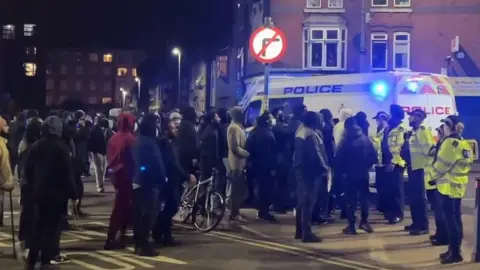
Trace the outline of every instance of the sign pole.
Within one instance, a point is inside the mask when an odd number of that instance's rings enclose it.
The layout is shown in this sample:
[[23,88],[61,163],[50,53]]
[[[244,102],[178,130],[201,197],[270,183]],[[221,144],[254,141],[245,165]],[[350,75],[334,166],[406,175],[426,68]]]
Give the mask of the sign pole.
[[[269,63],[265,63],[264,68],[264,98],[265,110],[269,111],[269,89],[270,69],[270,65]],[[271,19],[270,14],[266,14],[266,17],[264,17],[264,24],[266,28],[272,28],[273,26],[272,17]]]
[[474,245],[472,255],[472,262],[480,262],[480,177],[475,179],[476,181],[476,190],[475,217],[474,236],[475,234],[474,241]]

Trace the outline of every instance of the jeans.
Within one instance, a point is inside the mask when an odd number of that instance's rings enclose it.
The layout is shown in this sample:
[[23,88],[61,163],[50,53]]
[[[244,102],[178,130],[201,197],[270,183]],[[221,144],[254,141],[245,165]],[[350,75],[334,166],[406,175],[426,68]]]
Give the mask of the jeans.
[[259,202],[258,207],[258,213],[261,217],[269,214],[269,208],[273,201],[272,196],[273,198],[274,184],[273,178],[270,174],[270,172],[258,172],[255,178],[257,183],[259,199],[258,197]]
[[368,195],[369,197],[369,177],[367,170],[364,174],[347,175],[346,180],[346,186],[347,212],[348,220],[350,225],[355,225],[356,220],[355,211],[356,213],[357,204],[360,203],[361,213],[361,223],[368,222],[369,208]]
[[227,189],[226,194],[227,194],[226,198],[227,206],[230,211],[230,218],[235,218],[239,213],[240,207],[246,198],[248,193],[247,182],[245,178],[244,170],[230,170],[230,176],[227,181]]
[[409,180],[407,186],[409,191],[410,207],[413,227],[416,229],[427,230],[429,229],[428,212],[428,206],[426,196],[425,184],[424,175],[424,170],[422,169],[413,170],[409,169],[408,174]]
[[321,177],[313,178],[305,177],[301,171],[298,168],[295,173],[296,178],[297,182],[297,196],[296,219],[296,228],[297,232],[301,234],[303,238],[307,237],[312,234],[311,228],[313,209],[318,197],[318,192],[320,187]]
[[105,175],[107,164],[106,156],[102,154],[96,153],[92,153],[94,166],[95,176],[97,187],[98,189],[102,189],[104,187],[104,183]]
[[159,204],[159,199],[160,189],[146,189],[142,187],[133,190],[134,194],[134,240],[136,248],[145,248],[149,246],[149,236],[156,218],[158,214]]

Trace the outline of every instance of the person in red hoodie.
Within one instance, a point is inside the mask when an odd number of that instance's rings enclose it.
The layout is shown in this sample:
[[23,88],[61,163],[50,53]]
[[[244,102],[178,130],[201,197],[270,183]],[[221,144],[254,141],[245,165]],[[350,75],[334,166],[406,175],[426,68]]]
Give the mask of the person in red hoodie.
[[109,139],[107,147],[107,153],[108,171],[112,183],[115,189],[115,195],[114,204],[111,216],[106,243],[104,247],[105,250],[123,249],[125,246],[125,235],[126,229],[131,220],[133,193],[132,182],[134,171],[134,163],[132,153],[132,147],[135,141],[134,129],[135,123],[135,117],[127,113],[123,113],[119,116],[117,124],[118,132]]

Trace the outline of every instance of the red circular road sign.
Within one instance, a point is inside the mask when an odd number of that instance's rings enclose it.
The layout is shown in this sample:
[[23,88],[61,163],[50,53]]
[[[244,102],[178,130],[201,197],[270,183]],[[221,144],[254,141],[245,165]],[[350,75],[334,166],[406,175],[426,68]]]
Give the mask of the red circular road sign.
[[287,45],[287,40],[283,32],[279,28],[273,27],[269,28],[265,27],[260,27],[254,31],[250,38],[249,45],[250,51],[252,55],[257,61],[261,63],[266,64],[272,63],[280,60],[284,55],[286,51]]

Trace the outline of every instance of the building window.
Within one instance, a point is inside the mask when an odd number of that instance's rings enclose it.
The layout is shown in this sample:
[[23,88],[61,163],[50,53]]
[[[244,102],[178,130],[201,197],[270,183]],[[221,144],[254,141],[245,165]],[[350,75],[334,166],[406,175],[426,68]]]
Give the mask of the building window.
[[96,104],[97,102],[97,98],[95,97],[89,97],[88,100],[88,104]]
[[112,103],[112,98],[110,97],[103,97],[101,100],[103,105],[104,104]]
[[321,6],[321,0],[307,0],[306,4],[307,8],[320,8]]
[[388,6],[388,0],[372,0],[372,6],[377,7],[384,7]]
[[104,67],[104,70],[103,71],[105,76],[110,76],[112,72],[111,68],[108,67]]
[[82,89],[82,81],[78,80],[77,79],[75,86],[75,90],[77,91],[81,91]]
[[90,81],[90,90],[92,91],[96,91],[97,90],[96,87],[96,83],[92,81],[91,83]]
[[217,59],[217,77],[221,77],[223,78],[228,77],[228,57],[226,56],[218,56]]
[[112,54],[104,54],[103,57],[103,62],[107,63],[111,63],[113,61],[113,57]]
[[402,69],[406,70],[410,69],[410,34],[408,33],[402,32],[398,32],[394,34],[394,43],[393,50],[394,60],[393,58],[394,64],[394,69]]
[[61,65],[60,68],[60,73],[63,75],[67,75],[68,71],[68,67],[65,65]]
[[89,61],[92,62],[98,62],[99,58],[98,60],[98,54],[94,53],[90,53],[89,56]]
[[47,96],[46,97],[46,105],[48,106],[52,105],[53,97],[49,95]]
[[82,75],[83,73],[83,67],[79,65],[77,65],[76,68],[76,75]]
[[11,40],[15,39],[15,27],[16,26],[8,24],[10,25],[3,25],[2,28],[2,38],[6,40]]
[[127,76],[128,72],[127,68],[118,68],[117,71],[117,76],[119,77],[123,77]]
[[137,70],[138,69],[134,68],[132,70],[132,75],[133,77],[137,77]]
[[28,56],[32,56],[36,55],[36,47],[32,46],[29,46],[25,47],[25,54]]
[[112,83],[107,81],[108,82],[104,82],[104,90],[105,92],[109,92],[112,91]]
[[346,29],[324,28],[307,28],[304,32],[304,67],[318,69],[318,68],[336,70],[346,68],[346,43],[347,33]]
[[51,75],[52,73],[52,67],[49,63],[46,67],[46,73],[47,75]]
[[411,5],[411,0],[394,0],[394,6],[397,7],[410,7]]
[[371,64],[372,70],[386,70],[388,66],[387,55],[388,51],[387,50],[387,43],[388,37],[386,33],[372,33],[371,36],[371,49],[370,47],[371,55]]
[[66,80],[62,80],[60,83],[60,90],[65,91],[67,90],[67,82]]
[[343,8],[343,0],[328,0],[328,7],[331,8]]
[[25,63],[24,66],[25,71],[25,75],[29,77],[35,76],[36,72],[36,64],[34,63]]
[[54,88],[54,80],[50,79],[47,79],[46,84],[46,89],[49,90],[53,90]]
[[24,36],[28,36],[29,37],[34,35],[35,34],[35,30],[36,26],[35,24],[24,24]]

